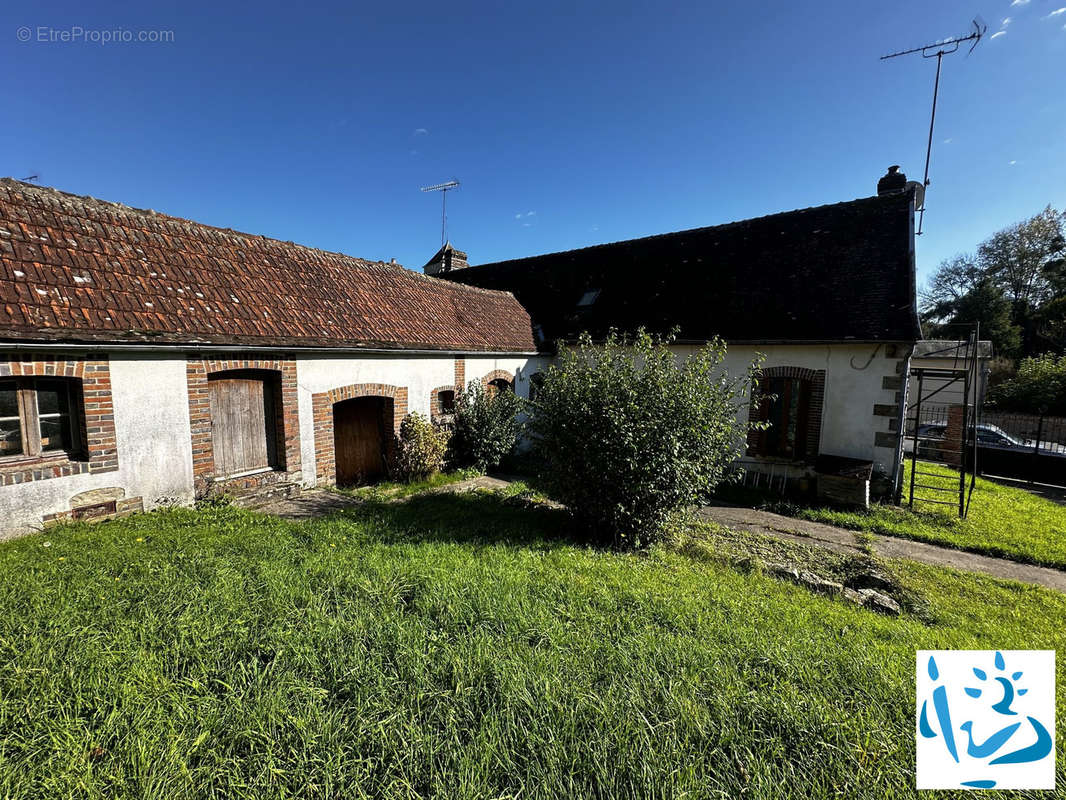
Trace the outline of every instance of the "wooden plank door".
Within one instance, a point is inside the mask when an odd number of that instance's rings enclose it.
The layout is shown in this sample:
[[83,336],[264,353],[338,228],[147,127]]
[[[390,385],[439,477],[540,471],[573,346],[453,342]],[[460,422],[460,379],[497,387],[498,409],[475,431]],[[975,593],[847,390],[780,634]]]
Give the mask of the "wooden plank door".
[[209,380],[209,389],[215,469],[216,476],[224,476],[271,467],[270,433],[272,429],[272,414],[268,415],[267,385],[261,380],[242,378],[222,378]]
[[341,486],[365,484],[383,476],[385,470],[384,459],[384,426],[385,399],[373,397],[361,397],[339,403],[333,407],[334,421],[334,446],[337,485]]

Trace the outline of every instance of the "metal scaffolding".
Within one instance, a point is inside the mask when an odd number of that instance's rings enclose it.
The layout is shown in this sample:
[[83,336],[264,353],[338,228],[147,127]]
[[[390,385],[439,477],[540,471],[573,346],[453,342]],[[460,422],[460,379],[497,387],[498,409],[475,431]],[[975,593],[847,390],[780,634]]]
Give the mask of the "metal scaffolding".
[[[977,433],[981,411],[981,399],[979,390],[979,323],[955,326],[960,329],[958,341],[943,349],[926,355],[954,355],[953,368],[911,368],[910,375],[916,381],[914,397],[910,396],[908,380],[905,437],[910,446],[905,456],[911,460],[907,504],[912,509],[919,503],[957,507],[959,518],[966,518],[976,481],[977,467]],[[950,416],[943,426],[931,426],[923,416],[922,408],[936,398],[941,401],[960,393],[959,402],[952,405],[962,406],[954,419]],[[940,462],[958,470],[957,485],[954,477],[930,470],[927,465],[931,462]],[[942,427],[943,431],[930,431]]]

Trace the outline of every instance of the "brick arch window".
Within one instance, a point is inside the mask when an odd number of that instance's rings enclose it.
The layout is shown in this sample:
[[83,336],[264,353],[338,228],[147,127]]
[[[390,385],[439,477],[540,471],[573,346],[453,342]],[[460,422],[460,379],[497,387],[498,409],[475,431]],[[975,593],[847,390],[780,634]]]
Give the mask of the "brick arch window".
[[431,419],[438,421],[443,417],[447,417],[454,414],[457,391],[457,385],[435,387],[430,393],[430,401]]
[[512,373],[502,370],[496,369],[482,377],[482,385],[488,395],[493,396],[501,391],[514,391],[514,377]]
[[770,423],[767,430],[750,431],[748,437],[748,455],[785,459],[793,461],[811,461],[818,455],[824,393],[825,371],[794,367],[771,367],[763,369],[757,383],[753,385],[749,414],[749,421]]
[[26,354],[0,355],[0,486],[84,473],[114,472],[118,466],[109,366],[106,358],[82,356],[47,358]]
[[382,384],[354,384],[312,394],[316,471],[316,486],[334,485],[337,480],[337,469],[334,432],[334,406],[347,400],[363,397],[380,397],[392,400],[392,432],[398,432],[402,421],[408,412],[408,388]]

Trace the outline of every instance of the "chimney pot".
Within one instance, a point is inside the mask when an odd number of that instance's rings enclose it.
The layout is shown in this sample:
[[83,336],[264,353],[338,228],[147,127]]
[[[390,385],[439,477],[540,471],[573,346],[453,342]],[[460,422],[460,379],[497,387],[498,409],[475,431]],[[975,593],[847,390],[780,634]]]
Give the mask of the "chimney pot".
[[899,193],[906,189],[907,181],[906,175],[900,171],[899,165],[893,165],[888,167],[886,174],[880,178],[877,184],[877,195],[881,196]]

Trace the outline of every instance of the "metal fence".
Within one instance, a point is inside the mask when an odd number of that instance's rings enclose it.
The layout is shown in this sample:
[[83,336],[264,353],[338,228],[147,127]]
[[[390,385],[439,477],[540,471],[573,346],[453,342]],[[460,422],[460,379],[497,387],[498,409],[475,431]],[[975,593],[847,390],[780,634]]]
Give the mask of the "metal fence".
[[[1066,418],[986,410],[981,411],[977,427],[977,472],[986,475],[1001,476],[1057,485],[1066,485]],[[918,428],[918,457],[938,461],[938,446],[943,440],[947,429],[950,405],[922,405]],[[915,421],[907,418],[906,434],[913,442]]]

